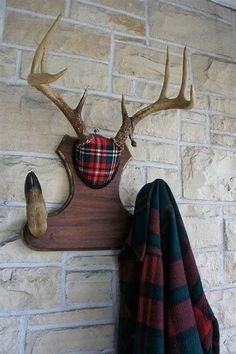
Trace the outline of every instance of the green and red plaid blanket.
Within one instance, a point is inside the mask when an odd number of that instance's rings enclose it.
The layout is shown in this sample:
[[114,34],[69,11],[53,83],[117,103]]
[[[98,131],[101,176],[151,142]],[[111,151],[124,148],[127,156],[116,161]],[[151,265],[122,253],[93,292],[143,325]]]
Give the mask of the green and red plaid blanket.
[[164,181],[159,179],[144,186],[139,193],[136,202],[131,235],[119,257],[120,283],[120,312],[118,342],[118,354],[219,354],[219,333],[218,324],[204,294],[200,278],[188,238],[179,210],[169,187]]

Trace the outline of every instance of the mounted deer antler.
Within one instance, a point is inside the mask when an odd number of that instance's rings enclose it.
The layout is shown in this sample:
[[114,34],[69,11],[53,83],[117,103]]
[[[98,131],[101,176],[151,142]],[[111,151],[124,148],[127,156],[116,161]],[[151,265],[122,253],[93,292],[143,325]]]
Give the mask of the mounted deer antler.
[[143,108],[130,117],[128,116],[127,111],[125,105],[124,97],[122,94],[122,100],[121,105],[123,122],[114,140],[117,145],[121,148],[123,148],[128,135],[131,139],[131,145],[136,146],[135,141],[131,137],[134,131],[136,124],[149,115],[156,112],[164,110],[173,109],[189,109],[193,107],[195,103],[195,95],[193,85],[191,85],[190,92],[190,100],[185,100],[185,92],[187,80],[187,59],[186,48],[185,46],[183,56],[183,68],[182,81],[179,93],[177,97],[171,99],[166,96],[168,87],[169,79],[169,56],[168,47],[167,50],[165,73],[164,80],[161,92],[159,98],[153,103]]
[[[119,248],[122,244],[124,230],[128,230],[130,217],[121,204],[119,196],[119,180],[122,170],[131,155],[124,143],[129,135],[132,145],[137,146],[132,137],[136,124],[149,115],[156,112],[169,109],[186,109],[194,107],[195,97],[193,85],[190,90],[190,100],[185,99],[184,95],[187,81],[187,56],[185,47],[183,55],[183,68],[182,81],[179,93],[176,98],[166,98],[169,78],[169,55],[167,50],[165,73],[163,85],[159,98],[153,103],[141,109],[130,117],[127,112],[123,94],[121,104],[123,122],[114,139],[110,139],[100,136],[89,134],[82,119],[81,114],[87,93],[86,89],[77,107],[73,109],[48,85],[61,77],[66,69],[54,74],[47,74],[46,55],[50,41],[60,19],[60,14],[54,22],[40,43],[35,53],[30,74],[28,78],[28,83],[40,91],[52,101],[65,115],[78,135],[79,140],[65,136],[56,151],[64,163],[69,178],[70,190],[69,197],[62,208],[47,217],[46,208],[40,185],[34,173],[29,173],[26,179],[25,189],[27,216],[28,221],[24,229],[24,237],[27,243],[35,248],[45,249],[79,249],[82,243],[85,248],[90,249],[96,245],[98,235],[104,242],[100,243],[100,248]],[[110,226],[103,229],[103,223]],[[101,227],[95,226],[97,221]],[[91,206],[90,199],[94,200]],[[103,186],[107,186],[104,192]]]
[[79,103],[75,109],[73,109],[63,100],[61,96],[57,94],[50,88],[48,84],[53,82],[60,78],[64,73],[68,69],[64,69],[59,72],[55,74],[51,74],[47,73],[47,69],[46,60],[45,54],[47,53],[48,47],[51,40],[52,36],[56,29],[61,16],[60,14],[54,22],[38,46],[33,59],[31,70],[31,72],[27,79],[29,84],[34,87],[40,91],[52,101],[64,114],[71,124],[77,134],[79,138],[80,144],[84,144],[90,141],[92,137],[87,131],[81,116],[82,109],[86,98],[87,92],[87,88],[85,91]]

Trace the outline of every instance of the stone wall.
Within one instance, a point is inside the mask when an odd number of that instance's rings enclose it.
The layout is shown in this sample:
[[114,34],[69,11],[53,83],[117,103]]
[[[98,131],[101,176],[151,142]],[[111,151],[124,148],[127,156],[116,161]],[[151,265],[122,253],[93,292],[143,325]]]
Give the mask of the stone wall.
[[181,60],[183,47],[187,44],[190,60],[190,77],[197,91],[197,105],[192,111],[168,111],[148,118],[136,128],[137,149],[130,148],[133,156],[122,177],[120,192],[123,204],[131,210],[138,191],[143,184],[156,178],[163,178],[169,183],[178,201],[190,238],[208,298],[220,323],[221,330],[222,354],[236,353],[236,114],[236,40],[235,13],[205,0],[93,0],[7,0],[0,0],[0,99],[1,103],[0,156],[0,236],[0,354],[71,354],[114,353],[115,324],[117,320],[117,252],[35,252],[26,248],[18,237],[25,218],[25,207],[23,189],[25,175],[33,168],[41,182],[49,209],[57,208],[67,196],[68,184],[65,171],[54,151],[64,134],[75,135],[63,115],[42,94],[27,86],[26,79],[35,48],[55,16],[60,12],[64,15],[49,54],[49,70],[53,72],[68,66],[68,71],[55,85],[69,104],[75,105],[84,88],[90,86],[89,95],[85,109],[86,123],[91,129],[98,128],[105,136],[114,136],[121,122],[120,105],[121,93],[125,92],[129,112],[135,112],[143,103],[150,103],[159,92],[163,77],[166,46],[169,45],[171,56],[171,76],[170,95],[178,91],[181,75]]

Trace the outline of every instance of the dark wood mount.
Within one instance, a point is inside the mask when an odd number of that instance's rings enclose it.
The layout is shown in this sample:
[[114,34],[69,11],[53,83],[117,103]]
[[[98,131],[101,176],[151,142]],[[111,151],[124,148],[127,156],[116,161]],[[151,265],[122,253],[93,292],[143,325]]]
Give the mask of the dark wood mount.
[[123,243],[129,232],[132,216],[124,208],[120,200],[119,193],[119,185],[121,176],[123,169],[131,156],[126,146],[122,153],[119,167],[112,181],[105,187],[101,189],[93,189],[85,185],[79,178],[74,169],[72,158],[72,149],[76,139],[65,135],[62,140],[56,151],[60,157],[66,169],[68,176],[70,189],[68,198],[62,208],[53,213],[48,216],[48,228],[45,234],[39,238],[33,237],[30,232],[26,224],[23,229],[22,236],[26,245],[35,250],[90,250],[117,249],[122,247]]

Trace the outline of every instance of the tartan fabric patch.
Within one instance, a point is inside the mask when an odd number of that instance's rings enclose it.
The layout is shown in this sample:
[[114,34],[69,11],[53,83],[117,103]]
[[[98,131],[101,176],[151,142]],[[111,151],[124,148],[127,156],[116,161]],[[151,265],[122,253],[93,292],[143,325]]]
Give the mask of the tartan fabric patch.
[[120,311],[118,341],[118,354],[219,354],[219,332],[218,323],[207,301],[185,228],[177,205],[170,189],[164,181],[159,179],[144,186],[139,193],[137,197],[132,225],[132,232],[129,237],[126,244],[119,257],[120,287]]
[[110,139],[101,136],[95,135],[90,143],[80,146],[78,141],[75,145],[73,151],[73,160],[75,169],[83,182],[87,185],[93,188],[101,188],[107,185],[111,181],[115,174],[119,165],[121,152],[117,145]]

